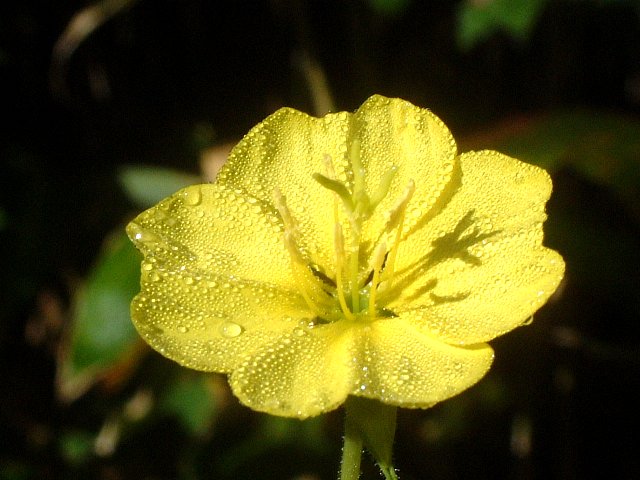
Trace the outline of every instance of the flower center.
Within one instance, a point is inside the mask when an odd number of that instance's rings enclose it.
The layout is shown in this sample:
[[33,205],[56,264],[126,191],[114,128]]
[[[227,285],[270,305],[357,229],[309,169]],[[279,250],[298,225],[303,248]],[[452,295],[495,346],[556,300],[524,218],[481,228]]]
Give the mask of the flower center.
[[393,166],[383,175],[377,188],[370,194],[365,187],[365,170],[361,162],[359,141],[353,141],[348,155],[352,173],[352,181],[348,184],[337,179],[331,158],[326,154],[324,158],[326,174],[317,173],[312,176],[319,184],[333,193],[334,252],[335,258],[334,266],[329,269],[310,260],[299,246],[300,233],[296,222],[286,204],[286,200],[279,190],[274,191],[274,203],[284,223],[284,242],[290,256],[292,269],[299,291],[311,310],[317,315],[316,322],[325,323],[346,319],[353,321],[359,319],[372,320],[377,318],[395,316],[393,312],[384,308],[384,292],[390,290],[393,284],[396,258],[402,235],[407,206],[415,190],[415,183],[411,179],[404,191],[390,209],[386,211],[386,224],[372,246],[362,240],[365,223],[371,218],[379,205],[388,195],[397,167]]

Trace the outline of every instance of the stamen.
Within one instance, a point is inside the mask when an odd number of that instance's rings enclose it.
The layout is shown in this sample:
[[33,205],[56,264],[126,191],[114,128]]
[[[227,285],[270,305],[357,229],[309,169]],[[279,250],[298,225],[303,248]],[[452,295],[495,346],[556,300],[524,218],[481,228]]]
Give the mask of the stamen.
[[345,258],[344,243],[344,239],[341,225],[339,223],[335,223],[334,232],[334,243],[336,258],[336,279],[338,298],[343,313],[348,320],[354,320],[353,314],[348,307],[344,294],[344,285],[342,279],[342,271]]
[[296,244],[294,236],[292,232],[288,230],[285,230],[284,235],[284,243],[286,247],[292,261],[297,264],[303,265],[307,264]]
[[298,287],[298,289],[308,306],[316,315],[321,316],[325,314],[319,303],[323,303],[328,304],[328,302],[317,302],[318,296],[313,294],[316,285],[315,285],[306,268],[307,262],[297,244],[295,236],[295,221],[286,205],[286,201],[280,190],[276,188],[273,194],[275,206],[282,218],[284,226],[283,242],[289,254],[292,273]]
[[385,242],[379,244],[375,251],[372,259],[373,277],[370,290],[368,310],[370,319],[374,319],[376,315],[376,299],[380,274],[387,255],[387,250]]
[[387,276],[391,279],[394,272],[395,262],[399,246],[402,240],[402,234],[407,205],[411,199],[413,194],[415,191],[415,183],[411,178],[408,184],[399,200],[389,214],[389,220],[386,228],[387,232],[391,232],[394,227],[397,229],[394,243],[392,248],[390,251],[385,272],[385,276]]
[[305,265],[305,261],[295,243],[294,237],[290,231],[285,231],[284,236],[284,243],[290,256],[292,273],[296,282],[298,289],[308,306],[316,315],[321,316],[323,315],[323,311],[317,303],[311,298],[310,293],[312,291],[313,287],[306,278],[305,271],[301,271],[301,266]]
[[281,216],[286,230],[293,231],[295,227],[295,223],[291,214],[286,204],[285,198],[281,191],[276,187],[273,192],[274,203],[276,208]]

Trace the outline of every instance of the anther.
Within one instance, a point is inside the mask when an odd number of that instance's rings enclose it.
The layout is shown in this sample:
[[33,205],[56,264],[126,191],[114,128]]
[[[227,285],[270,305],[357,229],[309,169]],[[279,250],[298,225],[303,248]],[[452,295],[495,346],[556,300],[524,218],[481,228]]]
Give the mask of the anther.
[[295,225],[293,218],[286,204],[285,198],[281,191],[276,187],[273,192],[274,204],[276,208],[280,214],[284,223],[285,228],[291,231],[294,229]]

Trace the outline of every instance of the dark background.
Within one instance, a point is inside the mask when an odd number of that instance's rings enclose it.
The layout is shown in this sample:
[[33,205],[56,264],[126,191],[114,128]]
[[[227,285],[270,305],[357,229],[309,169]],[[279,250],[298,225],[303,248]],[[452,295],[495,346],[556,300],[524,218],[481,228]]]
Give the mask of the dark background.
[[[462,15],[505,4],[504,0],[448,1],[300,1],[110,0],[103,3],[8,1],[0,5],[0,234],[0,478],[174,479],[237,478],[335,479],[341,439],[341,411],[307,422],[274,419],[248,411],[231,398],[222,377],[186,372],[127,338],[126,353],[103,361],[98,372],[77,361],[81,334],[95,340],[104,333],[94,323],[84,328],[80,293],[103,281],[117,290],[119,272],[138,267],[123,245],[108,243],[142,207],[122,181],[123,166],[147,166],[147,175],[165,168],[197,176],[205,149],[234,142],[277,107],[288,105],[314,114],[317,91],[307,82],[305,58],[320,65],[337,110],[353,110],[373,93],[401,97],[434,111],[452,130],[462,149],[492,147],[550,169],[555,192],[548,206],[547,245],[560,251],[568,263],[565,283],[531,324],[493,342],[497,358],[491,373],[475,388],[428,411],[400,411],[395,457],[402,479],[506,478],[510,479],[639,478],[640,470],[637,414],[640,358],[640,4],[633,1],[519,0],[476,24],[482,35],[465,37]],[[90,380],[79,394],[65,396],[60,372],[68,363]],[[513,27],[516,5],[522,5],[529,22]],[[367,460],[363,478],[380,478]],[[74,35],[70,24],[87,27]]]

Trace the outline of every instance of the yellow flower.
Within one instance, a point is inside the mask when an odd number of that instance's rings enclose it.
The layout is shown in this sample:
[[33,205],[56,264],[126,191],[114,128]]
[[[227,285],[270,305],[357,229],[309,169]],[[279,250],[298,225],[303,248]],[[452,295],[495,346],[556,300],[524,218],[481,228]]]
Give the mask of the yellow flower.
[[486,342],[526,322],[557,288],[565,266],[559,254],[542,246],[544,207],[552,188],[546,171],[492,151],[458,154],[454,140],[445,125],[429,111],[402,100],[372,96],[354,113],[341,112],[318,118],[284,107],[255,127],[237,144],[215,183],[185,188],[140,215],[128,227],[129,236],[143,253],[141,291],[132,304],[132,319],[143,338],[163,355],[194,369],[228,373],[233,392],[249,408],[277,415],[305,418],[336,408],[350,395],[372,398],[394,406],[425,408],[460,392],[477,382],[489,369],[494,354]]

